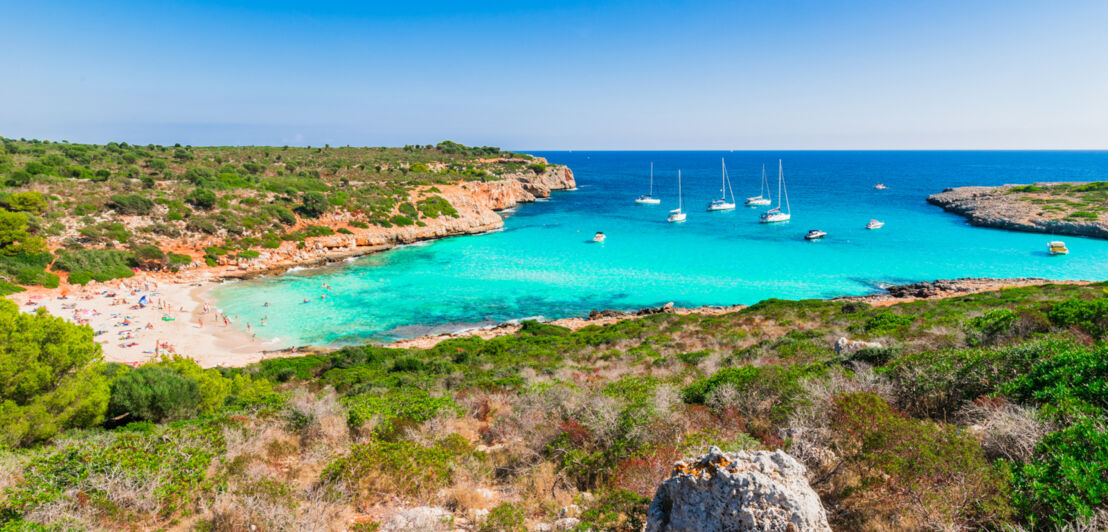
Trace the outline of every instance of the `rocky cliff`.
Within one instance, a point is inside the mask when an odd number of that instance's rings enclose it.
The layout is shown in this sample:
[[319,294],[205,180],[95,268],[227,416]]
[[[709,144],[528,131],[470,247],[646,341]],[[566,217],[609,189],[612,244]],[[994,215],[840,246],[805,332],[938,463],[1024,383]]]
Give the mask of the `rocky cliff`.
[[1024,192],[1024,190],[1037,188],[1048,191],[1057,185],[1074,185],[1074,183],[1039,183],[1029,186],[1008,185],[997,187],[972,186],[946,189],[941,193],[929,196],[926,201],[947,211],[966,217],[972,225],[1018,231],[1080,236],[1108,239],[1108,222],[1103,217],[1078,219],[1057,210],[1043,207],[1058,202],[1066,202],[1066,198],[1047,192]]
[[671,476],[660,485],[649,508],[646,532],[721,532],[726,531],[827,532],[831,530],[819,498],[807,483],[805,467],[783,451],[768,451],[725,453],[713,446],[707,454],[691,462],[677,462]]
[[431,192],[447,200],[457,212],[457,216],[441,216],[437,218],[420,220],[424,225],[357,228],[348,224],[354,217],[353,213],[338,212],[310,221],[314,225],[320,225],[348,230],[351,234],[337,234],[307,239],[303,249],[288,241],[277,249],[264,251],[256,259],[228,261],[216,268],[216,275],[223,277],[249,277],[278,272],[297,266],[310,266],[380,251],[415,242],[452,236],[483,233],[501,228],[505,221],[496,211],[549,197],[552,190],[570,190],[576,188],[573,172],[566,166],[549,166],[543,174],[523,173],[506,176],[500,180],[482,182],[461,180],[457,184],[418,188],[410,192],[410,200],[414,203],[421,197]]

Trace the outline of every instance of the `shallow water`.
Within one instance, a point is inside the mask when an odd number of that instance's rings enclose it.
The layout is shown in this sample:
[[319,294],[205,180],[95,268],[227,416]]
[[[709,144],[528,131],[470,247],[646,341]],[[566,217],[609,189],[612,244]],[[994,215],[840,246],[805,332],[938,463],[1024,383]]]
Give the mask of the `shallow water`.
[[[1036,276],[1058,279],[1103,279],[1108,277],[1108,241],[1065,237],[1071,255],[1051,258],[1045,251],[1050,236],[971,227],[961,218],[924,203],[926,196],[950,186],[987,185],[1053,180],[1108,180],[1108,152],[535,152],[574,169],[579,189],[554,193],[551,200],[525,205],[508,214],[504,231],[410,246],[324,268],[296,271],[277,277],[224,284],[214,292],[222,310],[240,317],[238,324],[252,323],[259,337],[279,338],[282,345],[333,345],[371,340],[386,341],[529,317],[557,318],[584,315],[594,309],[633,309],[673,302],[681,306],[747,304],[767,298],[809,298],[870,293],[885,284],[968,276],[1009,277]],[[741,206],[743,197],[757,194],[763,162],[775,192],[777,158],[783,159],[793,218],[789,223],[768,225],[757,222],[761,210]],[[726,212],[705,212],[706,204],[720,193],[720,158],[725,157],[739,208]],[[682,169],[687,223],[666,223],[667,211],[676,206],[676,169]],[[647,190],[650,161],[655,165],[655,196],[662,198],[662,205],[638,206],[632,200]],[[812,227],[830,233],[824,241],[808,242],[801,237]],[[863,229],[870,217],[887,223],[881,230]],[[590,243],[596,230],[608,236],[603,244]],[[872,188],[878,181],[890,187],[882,192]]]

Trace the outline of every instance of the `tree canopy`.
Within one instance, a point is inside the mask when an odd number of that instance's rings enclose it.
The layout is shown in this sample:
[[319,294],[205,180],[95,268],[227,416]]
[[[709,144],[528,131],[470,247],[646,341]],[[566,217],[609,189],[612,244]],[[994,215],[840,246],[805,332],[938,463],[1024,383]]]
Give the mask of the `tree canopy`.
[[108,380],[100,373],[101,347],[93,341],[93,332],[88,326],[77,326],[41,311],[33,314],[21,313],[13,302],[0,299],[0,446],[11,447],[47,440],[61,430],[95,425],[102,421],[109,397]]

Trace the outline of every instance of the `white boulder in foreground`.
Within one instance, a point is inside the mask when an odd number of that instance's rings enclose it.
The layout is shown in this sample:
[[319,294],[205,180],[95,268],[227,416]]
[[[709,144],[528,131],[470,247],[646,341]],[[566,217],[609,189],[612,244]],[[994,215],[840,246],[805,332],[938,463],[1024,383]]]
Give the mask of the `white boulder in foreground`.
[[721,532],[725,531],[830,532],[830,527],[818,496],[807,483],[805,467],[783,451],[766,451],[725,453],[713,445],[707,454],[691,462],[682,461],[675,464],[673,473],[659,487],[649,508],[646,532]]

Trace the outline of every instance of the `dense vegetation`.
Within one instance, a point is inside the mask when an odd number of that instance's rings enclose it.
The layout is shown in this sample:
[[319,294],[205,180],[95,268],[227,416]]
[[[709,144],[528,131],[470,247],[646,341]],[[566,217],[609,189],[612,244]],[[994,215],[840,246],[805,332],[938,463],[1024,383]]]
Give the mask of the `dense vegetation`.
[[[41,314],[18,316],[12,304],[0,303],[0,376],[5,454],[0,455],[0,518],[8,527],[101,528],[287,529],[314,522],[372,531],[378,524],[369,517],[404,507],[442,506],[476,530],[510,530],[556,519],[567,508],[592,530],[639,530],[652,494],[675,460],[717,445],[727,450],[783,448],[805,464],[837,530],[1052,530],[1070,526],[1104,529],[1108,520],[1108,284],[1019,288],[877,308],[858,302],[768,300],[741,311],[717,316],[661,314],[575,331],[530,321],[513,337],[454,339],[422,351],[363,346],[290,358],[270,359],[243,369],[201,369],[185,358],[165,359],[137,368],[101,363],[89,330]],[[879,342],[883,346],[838,353],[831,347],[840,336]]]
[[[316,147],[206,147],[111,144],[97,145],[0,138],[0,294],[18,290],[18,285],[58,286],[59,278],[50,270],[66,272],[78,284],[128,276],[132,268],[180,268],[203,256],[210,265],[218,262],[220,257],[199,251],[207,246],[226,250],[228,259],[249,258],[287,242],[302,243],[321,225],[315,220],[341,211],[348,226],[323,229],[349,233],[352,228],[424,225],[426,220],[459,214],[433,185],[469,180],[494,180],[513,175],[547,171],[529,155],[504,152],[492,147],[467,147],[447,140],[436,145],[395,148]],[[179,260],[167,260],[172,251]]]

